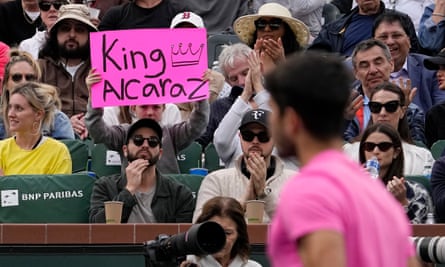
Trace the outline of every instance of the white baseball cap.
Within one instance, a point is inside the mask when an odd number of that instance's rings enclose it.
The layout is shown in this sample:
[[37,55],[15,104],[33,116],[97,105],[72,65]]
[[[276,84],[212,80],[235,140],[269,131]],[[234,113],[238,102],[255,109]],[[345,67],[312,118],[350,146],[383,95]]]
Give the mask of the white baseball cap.
[[204,28],[204,23],[201,17],[198,15],[192,12],[188,11],[184,12],[182,12],[177,14],[173,19],[171,23],[170,28],[176,28],[179,24],[184,23],[189,23],[193,25],[197,28]]

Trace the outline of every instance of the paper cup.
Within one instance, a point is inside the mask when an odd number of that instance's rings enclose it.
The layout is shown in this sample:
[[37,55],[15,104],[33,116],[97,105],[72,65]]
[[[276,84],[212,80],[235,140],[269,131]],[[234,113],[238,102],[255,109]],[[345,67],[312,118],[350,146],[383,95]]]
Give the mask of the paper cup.
[[264,210],[265,202],[260,200],[248,200],[250,201],[246,201],[246,210],[245,214],[246,222],[249,223],[263,223]]
[[104,201],[105,207],[105,211],[106,223],[109,224],[119,224],[121,223],[121,219],[123,204],[123,202],[119,201],[106,201],[105,203]]

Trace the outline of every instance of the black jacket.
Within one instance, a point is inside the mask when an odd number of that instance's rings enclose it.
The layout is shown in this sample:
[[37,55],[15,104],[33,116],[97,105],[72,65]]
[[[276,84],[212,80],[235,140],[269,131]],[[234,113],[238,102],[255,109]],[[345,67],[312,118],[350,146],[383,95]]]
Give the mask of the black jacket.
[[36,33],[37,29],[41,27],[42,23],[40,16],[34,21],[30,23],[31,19],[27,16],[22,7],[21,0],[14,0],[16,1],[11,1],[0,4],[0,40],[6,44],[11,47],[18,46],[20,42],[26,39],[30,38]]
[[[323,26],[319,34],[312,44],[308,49],[313,49],[324,50],[330,52],[336,52],[342,54],[344,53],[342,51],[345,38],[345,33],[347,28],[350,24],[351,20],[354,15],[358,14],[359,10],[358,5],[355,8],[338,19],[330,23]],[[408,15],[404,14],[403,18],[407,33],[410,38],[411,46],[410,52],[415,53],[422,53],[423,51],[419,43],[414,26],[411,20]],[[383,2],[380,2],[380,8],[378,12],[375,16],[377,17],[381,14],[385,12],[396,12],[390,9],[386,9]],[[372,34],[368,37],[372,39]]]
[[[156,187],[151,206],[152,211],[157,223],[191,223],[195,205],[195,200],[190,189],[183,185],[171,180],[156,171]],[[89,213],[89,221],[92,223],[105,223],[105,216],[104,201],[120,201],[124,202],[122,213],[122,223],[127,223],[133,207],[137,202],[136,198],[125,188],[126,184],[126,178],[119,174],[115,175],[105,176],[97,180],[93,188]]]

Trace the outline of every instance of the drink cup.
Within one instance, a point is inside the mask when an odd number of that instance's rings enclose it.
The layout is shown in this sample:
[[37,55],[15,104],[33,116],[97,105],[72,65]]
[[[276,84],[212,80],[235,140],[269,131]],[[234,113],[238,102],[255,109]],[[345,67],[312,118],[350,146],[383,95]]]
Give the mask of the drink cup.
[[106,201],[105,203],[104,201],[105,207],[105,211],[106,223],[109,224],[119,224],[121,223],[121,219],[123,204],[123,202],[119,201]]
[[245,216],[247,224],[252,223],[263,223],[263,219],[264,213],[265,202],[260,200],[248,200],[250,201],[246,201],[246,209]]

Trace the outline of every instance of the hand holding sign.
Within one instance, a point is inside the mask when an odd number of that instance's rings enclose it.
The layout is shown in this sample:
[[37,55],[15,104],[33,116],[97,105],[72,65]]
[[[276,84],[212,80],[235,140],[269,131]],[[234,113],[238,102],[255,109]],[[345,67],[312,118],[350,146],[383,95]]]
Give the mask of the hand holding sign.
[[88,76],[87,76],[85,81],[86,83],[86,85],[89,91],[90,99],[91,97],[91,90],[93,85],[101,81],[102,80],[102,76],[98,73],[96,73],[96,69],[94,68],[92,68],[89,72]]
[[[207,42],[205,29],[200,29],[152,29],[128,30],[91,33],[90,37],[92,66],[102,75],[103,79],[95,85],[91,95],[93,107],[124,105],[134,105],[191,102],[208,98],[208,84],[200,78],[207,67]],[[144,38],[148,36],[162,36],[162,38]]]

